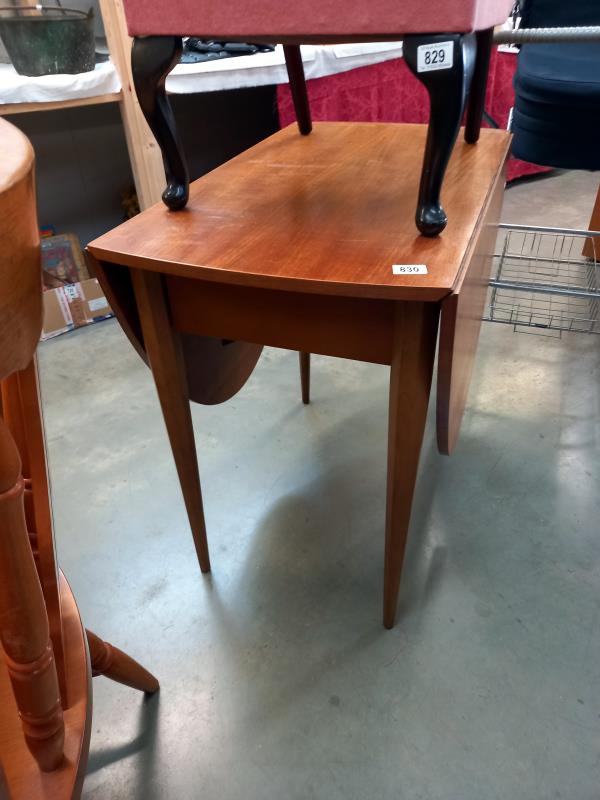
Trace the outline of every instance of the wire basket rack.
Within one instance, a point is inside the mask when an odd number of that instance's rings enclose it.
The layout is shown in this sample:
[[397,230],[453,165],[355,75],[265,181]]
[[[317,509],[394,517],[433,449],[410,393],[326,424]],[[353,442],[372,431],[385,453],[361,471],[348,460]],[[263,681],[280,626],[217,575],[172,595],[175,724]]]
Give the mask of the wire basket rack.
[[489,299],[484,320],[512,325],[514,329],[537,329],[529,332],[558,332],[552,335],[561,336],[563,331],[600,334],[600,232],[544,227],[501,224],[492,272]]

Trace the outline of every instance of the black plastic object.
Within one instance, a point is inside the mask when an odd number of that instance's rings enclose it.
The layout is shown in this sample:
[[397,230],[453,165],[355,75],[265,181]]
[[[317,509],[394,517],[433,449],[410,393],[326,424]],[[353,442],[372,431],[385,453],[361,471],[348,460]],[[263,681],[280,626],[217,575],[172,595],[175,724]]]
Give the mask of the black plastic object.
[[87,13],[58,6],[50,6],[41,8],[34,6],[18,7],[0,7],[0,35],[16,71],[24,76],[40,76],[54,74],[74,74],[92,71],[95,65],[94,19],[92,9]]
[[600,5],[597,0],[572,0],[568,3],[564,0],[521,0],[521,28],[546,27],[595,26],[599,24],[600,10]]
[[258,52],[271,52],[275,49],[274,45],[254,43],[230,42],[200,39],[196,37],[189,37],[185,42],[181,63],[194,63],[217,60],[234,57],[252,55]]
[[[512,126],[513,138],[512,153],[523,160],[555,168],[600,170],[600,149],[598,145],[598,131],[600,127],[600,47],[597,42],[573,43],[524,44],[521,48],[514,80],[515,102]],[[523,5],[523,27],[550,27],[600,25],[600,3],[596,0],[527,0]]]

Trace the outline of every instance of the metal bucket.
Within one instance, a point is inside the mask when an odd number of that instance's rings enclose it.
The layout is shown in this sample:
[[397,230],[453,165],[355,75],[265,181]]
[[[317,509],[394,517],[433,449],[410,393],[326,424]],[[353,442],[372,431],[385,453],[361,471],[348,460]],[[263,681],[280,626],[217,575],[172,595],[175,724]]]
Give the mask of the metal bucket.
[[73,74],[92,71],[95,65],[94,19],[92,8],[87,14],[82,11],[53,6],[43,7],[35,6],[0,7],[0,35],[16,71],[24,76],[40,76],[54,74]]

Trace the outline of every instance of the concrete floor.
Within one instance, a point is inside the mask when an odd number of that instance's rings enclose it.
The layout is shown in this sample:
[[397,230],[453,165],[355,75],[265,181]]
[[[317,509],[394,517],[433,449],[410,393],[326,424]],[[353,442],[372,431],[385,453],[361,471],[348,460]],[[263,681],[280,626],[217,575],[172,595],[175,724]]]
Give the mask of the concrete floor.
[[[460,445],[451,459],[436,454],[432,413],[423,453],[396,629],[387,633],[381,626],[387,383],[387,368],[319,357],[313,358],[313,405],[300,404],[296,354],[269,350],[242,392],[223,407],[193,407],[214,573],[200,576],[151,377],[113,320],[44,344],[40,356],[58,549],[87,626],[140,659],[162,680],[161,695],[147,701],[134,691],[102,679],[95,680],[93,733],[84,796],[87,800],[162,799],[251,800],[493,800],[598,800],[600,790],[600,338],[567,334],[561,340],[516,333],[506,326],[485,324]],[[594,175],[570,173],[508,190],[504,219],[586,227],[598,183]]]

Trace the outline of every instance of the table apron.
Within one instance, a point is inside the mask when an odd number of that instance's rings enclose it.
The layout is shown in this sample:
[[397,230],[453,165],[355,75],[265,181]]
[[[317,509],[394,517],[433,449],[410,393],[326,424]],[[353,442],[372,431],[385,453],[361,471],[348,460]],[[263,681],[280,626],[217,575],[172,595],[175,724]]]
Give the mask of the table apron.
[[365,298],[329,296],[252,287],[235,286],[174,276],[164,276],[173,326],[177,330],[184,333],[250,342],[288,349],[389,365],[392,358],[392,327],[394,304],[408,301],[393,301]]

